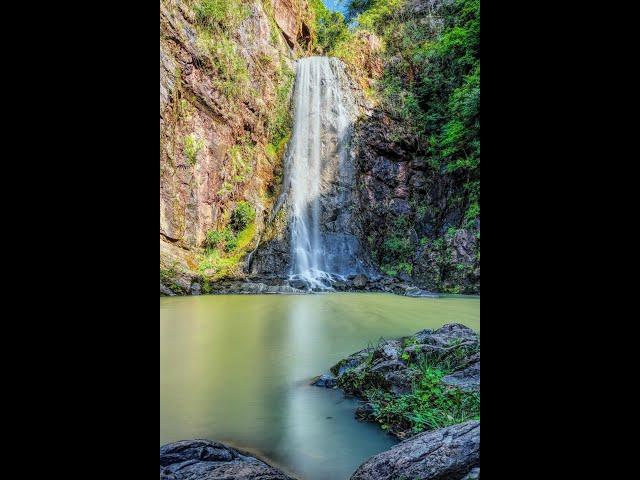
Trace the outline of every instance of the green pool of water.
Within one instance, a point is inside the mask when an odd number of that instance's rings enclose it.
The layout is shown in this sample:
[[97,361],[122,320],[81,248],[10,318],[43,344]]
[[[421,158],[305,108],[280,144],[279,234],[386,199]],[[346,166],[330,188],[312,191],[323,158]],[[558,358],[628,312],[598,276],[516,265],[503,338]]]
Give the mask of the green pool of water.
[[373,424],[359,422],[353,417],[358,401],[345,398],[340,391],[308,386],[311,377],[326,371],[340,359],[378,340],[412,334],[423,328],[436,328],[446,323],[459,322],[479,331],[480,299],[476,297],[410,298],[387,294],[336,293],[313,295],[233,295],[160,298],[160,444],[186,439],[203,438],[220,441],[254,453],[298,478],[308,480],[346,480],[362,462],[371,456],[392,446],[396,441]]

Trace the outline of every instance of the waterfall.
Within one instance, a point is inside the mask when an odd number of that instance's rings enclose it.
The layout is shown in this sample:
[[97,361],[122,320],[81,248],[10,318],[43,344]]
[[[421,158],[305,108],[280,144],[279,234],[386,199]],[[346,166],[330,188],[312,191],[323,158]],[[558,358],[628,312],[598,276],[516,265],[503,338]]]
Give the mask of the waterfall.
[[[290,219],[291,223],[290,237],[292,260],[289,279],[314,290],[330,289],[333,282],[342,279],[342,274],[359,270],[353,266],[357,261],[357,250],[354,246],[355,236],[343,232],[348,221],[347,212],[339,214],[334,211],[350,200],[344,190],[353,188],[353,167],[348,165],[348,144],[353,121],[354,103],[349,90],[344,84],[344,67],[338,60],[325,57],[309,57],[297,61],[294,97],[294,120],[292,136],[288,146]],[[340,222],[334,221],[340,215]],[[333,219],[328,219],[327,211]]]

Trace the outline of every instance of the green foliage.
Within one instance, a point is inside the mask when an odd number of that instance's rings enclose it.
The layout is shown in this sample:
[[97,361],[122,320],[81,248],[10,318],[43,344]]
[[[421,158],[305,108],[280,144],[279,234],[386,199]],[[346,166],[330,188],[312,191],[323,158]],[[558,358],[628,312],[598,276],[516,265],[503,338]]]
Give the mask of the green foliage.
[[202,0],[194,6],[194,9],[198,23],[205,26],[212,26],[223,23],[227,18],[229,11],[230,2],[227,0]]
[[184,153],[191,165],[195,165],[197,159],[197,155],[204,146],[204,141],[192,133],[192,134],[185,136],[183,143],[183,149]]
[[323,53],[327,54],[331,54],[337,45],[348,39],[350,35],[343,13],[331,11],[326,8],[322,0],[309,0],[309,7],[314,11],[315,24],[314,26],[316,47]]
[[[474,201],[468,208],[465,214],[465,224],[467,228],[471,228],[476,219],[480,214],[480,207],[478,202]],[[479,240],[479,232],[477,237]]]
[[267,147],[267,156],[273,160],[282,156],[284,152],[285,146],[289,139],[292,123],[292,116],[289,101],[295,78],[295,74],[284,62],[280,68],[279,73],[275,107],[271,112],[267,125],[268,131],[271,136],[271,140]]
[[[387,224],[386,230],[377,226],[376,238],[369,244],[382,271],[391,275],[406,271],[416,262],[414,238],[421,237],[420,246],[427,246],[428,262],[435,268],[426,270],[434,289],[461,292],[460,286],[449,284],[460,282],[473,275],[473,269],[461,269],[451,262],[451,251],[445,245],[445,240],[455,234],[456,229],[477,229],[480,210],[480,0],[454,0],[435,6],[427,3],[421,12],[415,12],[407,0],[351,0],[347,16],[351,29],[348,39],[334,48],[334,52],[349,64],[364,68],[357,58],[356,38],[377,36],[381,47],[378,54],[383,61],[384,71],[372,84],[381,109],[393,119],[387,137],[391,142],[405,142],[411,146],[410,153],[427,165],[426,173],[434,183],[443,183],[452,192],[445,209],[434,204],[428,195],[412,191],[410,201],[414,214],[409,217],[413,225],[403,229]],[[464,215],[459,223],[448,225],[449,212],[458,208]],[[433,230],[440,232],[434,239],[429,230],[420,225],[426,222],[432,223]]]
[[241,0],[200,0],[194,7],[197,23],[201,26],[214,29],[217,28],[226,29],[237,26],[237,24],[246,18],[250,13],[247,7],[243,4]]
[[397,275],[402,272],[412,275],[413,267],[412,263],[414,252],[414,247],[408,234],[410,223],[406,217],[398,217],[390,227],[387,236],[382,243],[377,253],[381,269],[385,274],[393,276]]
[[222,196],[226,196],[233,192],[233,185],[226,181],[225,181],[219,190],[218,189],[217,195]]
[[236,28],[242,20],[248,17],[250,10],[241,0],[200,0],[194,7],[197,24],[197,45],[202,55],[207,58],[212,69],[212,80],[227,98],[238,98],[245,94],[250,89],[249,74],[247,64],[243,56],[237,51],[236,44],[231,35],[232,30]]
[[245,59],[237,50],[236,43],[225,35],[224,32],[201,29],[198,33],[198,38],[197,42],[198,46],[207,59],[208,58],[213,70],[212,80],[227,98],[237,98],[246,92],[250,85],[248,67]]
[[205,242],[205,246],[210,249],[219,249],[228,252],[232,251],[237,245],[237,240],[233,233],[227,228],[220,230],[213,230],[208,232],[206,236]]
[[255,145],[245,136],[240,138],[239,143],[231,147],[229,152],[232,180],[237,183],[241,183],[247,181],[253,173],[253,166],[255,159]]
[[372,7],[371,6],[371,0],[352,0],[348,2],[347,9],[347,16],[348,20],[352,20],[368,8]]
[[205,242],[205,252],[202,254],[199,265],[199,269],[205,279],[209,281],[214,281],[223,278],[236,276],[240,273],[242,262],[251,247],[256,231],[256,226],[255,222],[251,222],[242,230],[234,234],[234,232],[228,227],[208,232]]
[[367,390],[366,396],[373,407],[373,416],[376,421],[381,424],[383,429],[399,433],[410,432],[416,434],[426,430],[431,430],[466,421],[470,419],[480,419],[480,392],[467,392],[444,384],[440,381],[448,372],[440,367],[423,362],[416,367],[419,372],[419,381],[414,383],[411,393],[398,396],[380,389],[374,388]]
[[182,286],[177,283],[176,279],[178,275],[178,269],[177,264],[173,264],[166,268],[160,268],[160,283],[166,286],[175,293],[181,294],[186,292]]
[[212,281],[211,283],[207,278],[201,280],[201,285],[202,293],[207,294],[211,293],[213,292],[213,288]]
[[255,210],[252,205],[245,201],[239,201],[231,215],[230,224],[233,230],[237,232],[241,231],[249,225],[249,223],[253,222],[255,218]]
[[443,6],[444,29],[437,39],[422,46],[415,52],[418,62],[419,82],[414,86],[423,112],[420,127],[423,133],[435,140],[430,147],[430,153],[440,159],[446,167],[447,172],[451,173],[461,171],[469,182],[479,178],[480,154],[480,5],[479,0],[457,0],[451,4]]

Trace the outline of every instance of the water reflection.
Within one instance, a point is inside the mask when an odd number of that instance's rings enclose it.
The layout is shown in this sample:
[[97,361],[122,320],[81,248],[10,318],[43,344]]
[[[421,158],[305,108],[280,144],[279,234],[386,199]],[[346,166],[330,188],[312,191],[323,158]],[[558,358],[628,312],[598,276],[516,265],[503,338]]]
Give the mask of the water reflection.
[[300,478],[312,480],[347,478],[360,463],[370,456],[391,446],[395,442],[374,425],[357,422],[353,417],[355,401],[344,399],[342,393],[308,386],[309,379],[346,355],[381,337],[392,337],[412,333],[422,328],[433,328],[456,320],[479,330],[479,298],[414,299],[380,294],[328,294],[297,296],[210,296],[161,299],[161,337],[161,444],[187,438],[210,438],[262,454]]

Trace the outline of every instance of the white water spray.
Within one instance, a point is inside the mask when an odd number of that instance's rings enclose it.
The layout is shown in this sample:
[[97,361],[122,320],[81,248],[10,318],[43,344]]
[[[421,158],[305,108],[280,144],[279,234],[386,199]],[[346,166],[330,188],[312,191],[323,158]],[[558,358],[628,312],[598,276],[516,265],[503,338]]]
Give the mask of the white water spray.
[[292,262],[289,280],[303,280],[310,289],[330,289],[333,281],[342,278],[330,261],[331,255],[326,249],[321,228],[322,206],[321,197],[328,186],[340,172],[341,167],[347,160],[347,139],[351,126],[351,113],[350,94],[343,90],[338,73],[342,67],[337,60],[324,57],[310,57],[298,60],[294,96],[294,120],[292,137],[289,146],[290,171],[291,235]]

